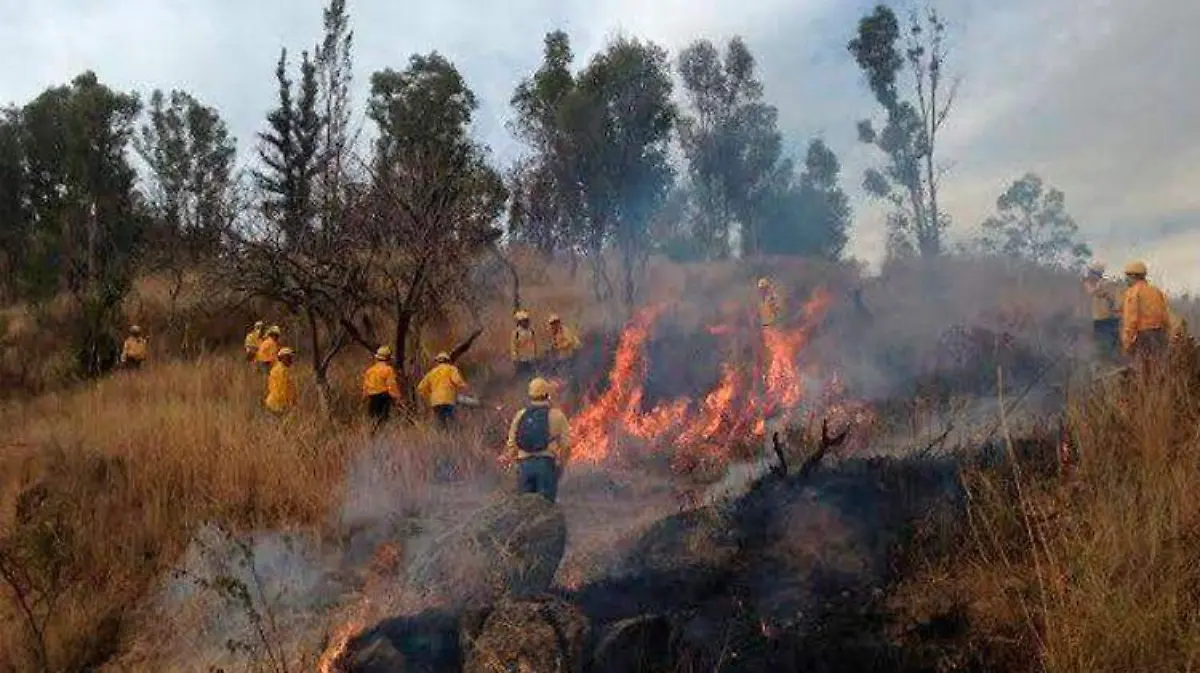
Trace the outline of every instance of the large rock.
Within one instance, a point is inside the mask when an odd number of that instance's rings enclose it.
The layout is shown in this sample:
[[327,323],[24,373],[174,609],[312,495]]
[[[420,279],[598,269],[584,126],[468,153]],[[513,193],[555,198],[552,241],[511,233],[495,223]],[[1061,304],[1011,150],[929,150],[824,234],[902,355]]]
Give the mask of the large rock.
[[558,507],[535,493],[516,496],[504,496],[487,504],[441,534],[426,539],[417,545],[407,569],[409,584],[416,589],[432,594],[455,606],[471,603],[486,604],[502,596],[518,598],[540,595],[549,589],[564,553],[566,542],[566,522]]
[[477,634],[464,632],[462,640],[467,644],[463,673],[583,673],[585,649],[589,633],[589,621],[577,607],[558,598],[545,596],[530,600],[502,600],[494,606],[483,621]]

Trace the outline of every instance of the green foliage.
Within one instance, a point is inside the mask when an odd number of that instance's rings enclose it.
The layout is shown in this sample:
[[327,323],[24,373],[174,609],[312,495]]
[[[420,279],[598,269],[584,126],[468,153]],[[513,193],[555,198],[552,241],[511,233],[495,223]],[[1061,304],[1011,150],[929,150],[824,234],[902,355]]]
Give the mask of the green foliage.
[[832,260],[839,259],[848,240],[847,231],[850,225],[851,210],[848,197],[839,185],[840,163],[831,149],[820,138],[810,142],[805,159],[805,166],[797,184],[788,186],[769,203],[762,234],[762,250],[768,254],[819,257]]
[[[950,112],[956,90],[956,83],[946,81],[943,72],[947,56],[944,41],[946,26],[936,10],[930,10],[923,16],[913,13],[906,31],[902,31],[894,11],[886,5],[880,5],[859,21],[857,35],[846,45],[867,80],[868,86],[885,114],[884,125],[879,129],[869,120],[860,121],[857,128],[860,142],[876,147],[887,159],[882,168],[869,168],[864,175],[863,188],[874,197],[886,200],[893,207],[889,218],[889,253],[893,256],[903,256],[917,252],[927,256],[939,254],[949,219],[938,207],[938,192],[942,168],[937,165],[935,155],[938,135]],[[901,74],[906,72],[912,78],[912,91],[902,91],[899,83]]]
[[1014,181],[996,201],[997,214],[982,222],[982,232],[978,242],[984,252],[1016,258],[1047,266],[1057,266],[1079,270],[1093,254],[1088,246],[1078,240],[1078,225],[1066,210],[1064,192],[1045,184],[1039,176],[1033,173],[1028,173]]
[[217,253],[226,223],[232,216],[233,167],[236,154],[235,143],[217,110],[202,104],[187,92],[176,90],[167,94],[155,89],[150,98],[147,118],[135,146],[149,169],[148,206],[155,220],[157,251],[183,253],[186,261]]

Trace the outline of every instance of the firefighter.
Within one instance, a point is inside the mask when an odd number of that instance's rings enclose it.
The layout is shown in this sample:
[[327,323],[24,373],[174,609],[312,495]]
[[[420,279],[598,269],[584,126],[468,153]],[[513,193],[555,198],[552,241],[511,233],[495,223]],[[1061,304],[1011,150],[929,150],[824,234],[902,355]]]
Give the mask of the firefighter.
[[454,419],[458,395],[467,390],[468,386],[460,370],[452,363],[449,355],[445,352],[439,352],[435,359],[437,364],[422,378],[417,387],[417,394],[426,401],[434,411],[439,427],[446,429]]
[[517,469],[517,493],[537,493],[544,496],[552,503],[556,501],[558,482],[570,456],[569,441],[569,423],[564,413],[551,405],[551,385],[541,377],[532,379],[528,387],[529,405],[516,413],[510,426],[506,449],[506,462],[516,461]]
[[277,416],[281,416],[290,410],[296,403],[296,390],[291,377],[290,369],[293,361],[294,351],[290,348],[285,347],[279,349],[269,374],[267,384],[267,393],[264,403],[266,409]]
[[255,358],[257,366],[260,372],[269,373],[275,363],[280,346],[279,341],[281,334],[280,326],[274,325],[267,330],[266,335],[259,344]]
[[773,327],[779,319],[781,310],[779,297],[775,288],[770,280],[764,277],[758,280],[757,285],[759,296],[759,312],[762,327]]
[[129,334],[124,341],[120,359],[121,365],[128,369],[139,369],[147,358],[148,351],[146,338],[142,334],[141,328],[137,325],[132,325],[129,330]]
[[375,362],[364,373],[362,382],[363,396],[367,402],[367,413],[373,424],[372,431],[376,430],[389,419],[391,410],[401,400],[397,373],[390,361],[394,352],[387,346],[381,346],[374,355]]
[[1120,351],[1120,289],[1104,278],[1105,266],[1099,262],[1090,266],[1084,282],[1084,287],[1090,299],[1090,307],[1093,325],[1094,342],[1098,353],[1103,359],[1112,361],[1118,358]]
[[1123,307],[1121,313],[1121,343],[1125,354],[1144,364],[1155,361],[1165,353],[1169,342],[1170,310],[1165,294],[1146,280],[1147,268],[1143,261],[1133,261],[1124,268],[1128,287],[1124,294]]
[[255,362],[257,355],[259,346],[265,337],[265,333],[266,329],[264,321],[260,320],[255,322],[253,327],[247,334],[244,340],[244,345],[247,361],[251,363]]
[[547,320],[550,333],[550,348],[552,360],[552,366],[555,374],[561,376],[568,373],[578,351],[581,346],[581,341],[575,332],[570,327],[564,326],[559,316],[551,314]]
[[532,376],[535,370],[538,352],[535,334],[531,327],[529,313],[524,310],[518,310],[514,315],[516,325],[512,333],[510,341],[510,354],[516,376],[523,378]]

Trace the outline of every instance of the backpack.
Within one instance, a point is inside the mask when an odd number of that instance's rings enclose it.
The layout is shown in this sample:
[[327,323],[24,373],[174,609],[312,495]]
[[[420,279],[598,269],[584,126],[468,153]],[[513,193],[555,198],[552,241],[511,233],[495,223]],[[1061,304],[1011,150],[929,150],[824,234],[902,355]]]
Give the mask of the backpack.
[[550,406],[532,406],[526,408],[518,423],[515,439],[518,448],[527,453],[539,453],[545,451],[549,446],[551,438],[549,423]]

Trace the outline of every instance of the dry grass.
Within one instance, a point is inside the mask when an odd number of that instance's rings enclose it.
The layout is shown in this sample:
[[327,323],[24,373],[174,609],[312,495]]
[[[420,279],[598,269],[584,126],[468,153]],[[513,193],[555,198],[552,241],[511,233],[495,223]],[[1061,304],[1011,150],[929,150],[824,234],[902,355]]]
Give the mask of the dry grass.
[[[322,423],[307,368],[298,365],[302,407],[283,423],[259,411],[264,380],[235,358],[245,325],[268,310],[210,298],[194,282],[184,289],[170,318],[166,281],[151,279],[142,283],[126,310],[154,336],[154,362],[144,371],[66,387],[49,383],[62,375],[62,336],[38,334],[21,310],[9,310],[0,345],[7,363],[18,362],[40,395],[0,405],[0,555],[30,573],[16,578],[31,601],[43,592],[56,603],[33,605],[45,643],[46,671],[80,670],[110,660],[147,629],[145,605],[152,588],[176,563],[199,527],[214,522],[234,530],[303,529],[320,538],[336,539],[350,470],[369,446],[357,414],[357,377],[366,355],[352,351],[335,368],[338,421]],[[981,471],[971,476],[973,534],[963,540],[974,553],[926,569],[905,609],[950,599],[969,604],[976,646],[1004,653],[1007,661],[1055,672],[1187,670],[1200,648],[1196,583],[1199,564],[1200,443],[1194,431],[1200,421],[1200,369],[1190,363],[1163,387],[1093,391],[1075,398],[1068,415],[1082,459],[1069,486],[1052,474]],[[1052,342],[1046,320],[1076,310],[1076,281],[1002,269],[983,270],[973,262],[946,271],[963,282],[941,283],[942,296],[927,298],[918,269],[893,269],[886,281],[868,285],[864,296],[877,322],[855,345],[862,351],[908,343],[913,353],[936,349],[937,335],[949,324],[993,315],[997,327],[1021,325],[1027,338]],[[421,427],[392,430],[391,444],[403,453],[376,477],[401,493],[419,494],[446,468],[465,475],[487,474],[503,436],[507,411],[471,410],[461,434],[447,438]],[[671,301],[676,320],[685,325],[752,300],[755,269],[733,265],[685,266],[655,262],[645,289],[645,301]],[[589,335],[616,328],[624,316],[621,306],[593,303],[586,266],[574,278],[562,267],[524,260],[522,296],[537,320],[554,311]],[[511,405],[522,396],[490,370],[505,354],[511,306],[495,301],[479,319],[489,328],[463,363],[473,384],[489,389],[489,403]],[[846,293],[859,282],[855,270],[780,262],[771,267],[786,296],[798,300],[822,281],[839,297],[833,317],[845,315]],[[0,605],[0,671],[37,670],[39,655],[7,587]],[[470,332],[470,324],[431,328],[426,349],[431,354]],[[575,550],[570,572],[580,576],[607,544]],[[847,347],[833,334],[825,346],[835,355]],[[152,663],[129,670],[160,670]]]

